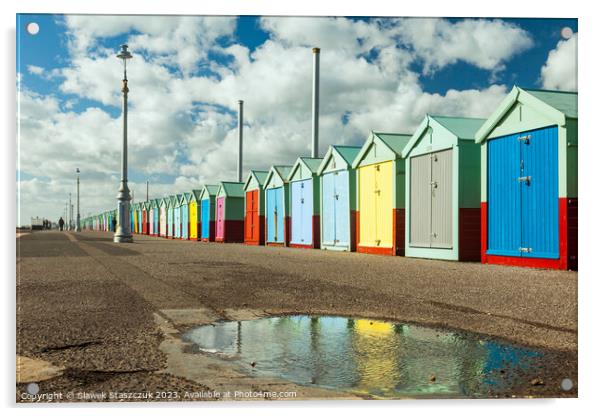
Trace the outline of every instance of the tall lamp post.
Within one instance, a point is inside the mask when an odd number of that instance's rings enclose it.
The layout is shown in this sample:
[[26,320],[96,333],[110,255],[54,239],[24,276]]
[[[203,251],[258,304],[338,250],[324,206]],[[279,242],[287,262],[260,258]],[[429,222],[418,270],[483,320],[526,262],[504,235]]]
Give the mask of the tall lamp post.
[[128,186],[127,171],[127,98],[128,93],[127,66],[127,60],[132,58],[131,54],[128,50],[128,45],[125,44],[121,46],[121,51],[116,57],[123,60],[124,72],[122,88],[123,98],[122,102],[123,124],[123,136],[122,165],[121,180],[119,190],[117,195],[118,203],[118,218],[116,231],[114,235],[114,242],[119,243],[130,243],[134,241],[130,229],[130,202],[131,198]]
[[79,168],[76,168],[77,180],[77,187],[76,208],[76,226],[75,230],[76,232],[80,232],[81,231],[80,216],[80,172]]

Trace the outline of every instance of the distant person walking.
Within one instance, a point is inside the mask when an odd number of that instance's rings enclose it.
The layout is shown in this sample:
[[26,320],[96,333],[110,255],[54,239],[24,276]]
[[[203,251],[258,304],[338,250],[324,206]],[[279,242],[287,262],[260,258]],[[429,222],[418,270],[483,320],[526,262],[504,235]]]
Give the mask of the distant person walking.
[[63,231],[63,229],[65,222],[61,216],[58,222],[59,226],[59,230],[62,231]]

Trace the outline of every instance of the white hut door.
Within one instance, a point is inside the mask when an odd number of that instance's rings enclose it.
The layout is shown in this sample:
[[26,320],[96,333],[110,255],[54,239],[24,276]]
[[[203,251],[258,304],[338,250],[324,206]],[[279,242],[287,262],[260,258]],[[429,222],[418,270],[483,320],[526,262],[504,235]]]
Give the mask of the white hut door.
[[431,201],[432,197],[431,180],[431,154],[417,156],[410,159],[410,224],[410,245],[414,247],[431,247]]
[[431,185],[432,189],[431,222],[431,247],[436,248],[452,248],[453,241],[452,230],[452,176],[453,154],[451,149],[442,151],[431,154]]

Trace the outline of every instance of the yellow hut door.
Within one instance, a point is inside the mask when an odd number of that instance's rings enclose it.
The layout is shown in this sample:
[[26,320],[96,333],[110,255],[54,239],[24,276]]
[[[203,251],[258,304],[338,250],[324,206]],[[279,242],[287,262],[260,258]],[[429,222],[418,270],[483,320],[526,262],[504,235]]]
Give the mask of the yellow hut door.
[[384,162],[373,166],[374,172],[374,184],[375,206],[374,210],[375,214],[375,219],[374,246],[379,247],[392,247],[392,239],[393,229],[392,218],[393,178],[392,174],[393,170],[393,162]]
[[375,184],[374,165],[361,167],[358,169],[359,183],[359,206],[360,216],[359,245],[364,246],[374,246],[376,238],[375,227],[376,223],[375,210]]
[[198,223],[197,218],[197,205],[195,201],[191,201],[189,205],[189,213],[190,233],[189,238],[192,239],[197,239],[198,237],[198,232],[197,228]]

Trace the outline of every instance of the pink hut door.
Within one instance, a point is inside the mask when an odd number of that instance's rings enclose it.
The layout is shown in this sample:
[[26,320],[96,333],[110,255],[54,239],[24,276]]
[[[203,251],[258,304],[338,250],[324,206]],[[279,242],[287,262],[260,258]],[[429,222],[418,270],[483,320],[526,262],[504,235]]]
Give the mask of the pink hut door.
[[224,207],[225,197],[217,198],[217,215],[216,221],[217,219],[216,230],[216,239],[224,239],[225,231],[225,216]]

